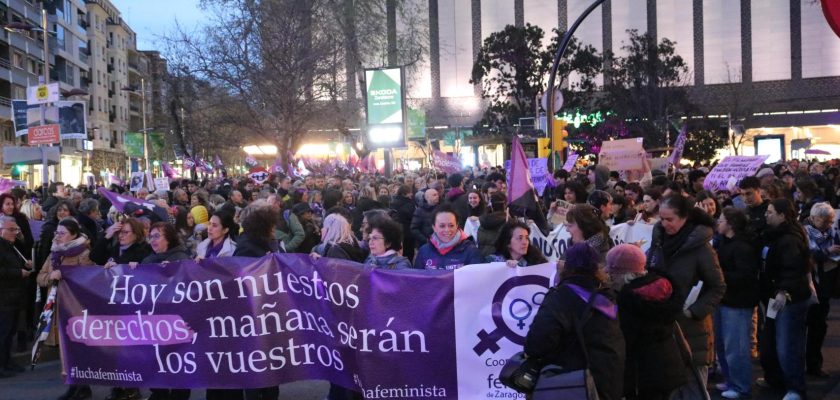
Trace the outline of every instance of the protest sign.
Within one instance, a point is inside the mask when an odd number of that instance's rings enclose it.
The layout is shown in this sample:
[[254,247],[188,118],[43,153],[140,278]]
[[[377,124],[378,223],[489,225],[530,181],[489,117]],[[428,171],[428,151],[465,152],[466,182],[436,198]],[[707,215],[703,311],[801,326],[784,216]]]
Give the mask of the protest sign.
[[[534,188],[539,196],[542,196],[545,189],[548,183],[549,172],[547,166],[547,158],[528,158],[528,167]],[[508,180],[507,184],[509,188],[512,184],[509,180],[512,175],[511,172],[511,160],[505,160],[504,165],[507,172],[506,176]]]
[[704,183],[704,189],[712,191],[725,190],[732,190],[727,186],[735,185],[745,177],[754,175],[768,157],[768,155],[758,155],[754,156],[727,156],[716,166],[712,170],[706,177]]
[[132,172],[131,174],[130,187],[130,191],[135,192],[139,191],[143,187],[145,175],[141,170],[137,172]]
[[654,158],[650,159],[650,166],[651,170],[658,170],[666,173],[668,169],[669,159],[664,157],[659,158]]
[[500,263],[467,266],[454,271],[400,271],[364,268],[350,261],[324,258],[314,261],[302,254],[271,254],[260,259],[235,257],[202,260],[199,266],[194,260],[139,266],[118,265],[108,270],[92,266],[63,269],[63,279],[58,291],[60,337],[67,383],[115,386],[183,388],[260,388],[303,379],[324,379],[363,393],[365,398],[454,398],[517,397],[513,391],[486,382],[496,380],[506,358],[520,350],[555,268],[553,264],[511,269]]
[[434,168],[435,168],[445,173],[450,174],[460,172],[462,169],[462,165],[460,160],[457,155],[450,155],[439,150],[435,150],[432,157],[433,161]]
[[550,221],[553,225],[557,226],[566,223],[566,215],[568,210],[574,205],[563,200],[557,200],[555,208]]
[[154,179],[155,190],[169,190],[169,179],[166,177],[160,177]]
[[[563,257],[567,248],[572,245],[571,235],[567,230],[565,225],[559,225],[545,237],[534,223],[530,225],[530,234],[531,244],[539,249],[549,262],[553,262]],[[616,244],[625,243],[641,243],[642,250],[646,252],[649,249],[654,225],[638,222],[632,225],[622,224],[612,226],[610,230],[610,236]]]
[[599,155],[599,163],[604,165],[612,171],[618,171],[641,170],[643,166],[644,151],[642,138],[625,139],[606,141],[602,142],[602,146]]
[[477,219],[468,218],[465,223],[464,231],[467,235],[472,237],[477,244],[478,242],[478,230],[480,226],[479,220]]
[[151,192],[155,190],[155,183],[154,178],[151,172],[152,171],[146,171],[145,174],[145,182],[148,190]]
[[645,252],[650,248],[653,229],[655,225],[642,222],[639,221],[631,225],[626,223],[615,225],[610,228],[610,235],[616,245],[626,243],[638,243],[641,249]]
[[577,161],[579,157],[580,156],[576,153],[571,153],[568,157],[563,166],[562,169],[567,170],[565,171],[571,172],[576,164]]

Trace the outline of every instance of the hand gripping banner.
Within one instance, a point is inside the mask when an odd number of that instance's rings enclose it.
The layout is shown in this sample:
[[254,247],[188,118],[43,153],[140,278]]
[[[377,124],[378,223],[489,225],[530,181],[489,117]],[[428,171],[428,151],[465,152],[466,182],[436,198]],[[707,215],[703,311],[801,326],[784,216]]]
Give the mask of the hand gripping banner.
[[67,383],[138,387],[201,388],[260,388],[303,379],[324,379],[363,393],[366,398],[486,398],[498,394],[516,396],[497,382],[503,361],[519,350],[555,269],[552,264],[523,268],[509,268],[500,263],[468,266],[453,272],[374,270],[353,262],[323,258],[314,263],[306,255],[280,254],[260,258],[231,258],[139,265],[135,270],[123,265],[108,269],[97,267],[64,267],[58,293],[60,336]]

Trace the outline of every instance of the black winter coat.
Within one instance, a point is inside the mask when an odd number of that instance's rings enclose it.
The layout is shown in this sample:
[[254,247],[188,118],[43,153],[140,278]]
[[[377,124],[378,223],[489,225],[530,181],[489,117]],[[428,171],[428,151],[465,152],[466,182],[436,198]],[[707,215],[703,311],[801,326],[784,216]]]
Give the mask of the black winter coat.
[[421,206],[416,208],[412,220],[410,229],[411,233],[415,240],[415,244],[418,248],[427,243],[433,232],[433,226],[434,222],[432,218],[435,207],[425,203]]
[[143,259],[142,263],[160,263],[165,261],[169,262],[192,259],[191,255],[184,245],[179,245],[161,253],[153,253]]
[[726,291],[720,304],[734,308],[752,308],[758,305],[760,293],[759,277],[760,261],[760,255],[755,238],[736,236],[732,238],[722,238],[717,252],[726,285]]
[[[585,358],[575,330],[575,323],[581,318],[588,304],[566,285],[572,283],[590,291],[595,290],[598,286],[594,279],[586,277],[570,277],[560,282],[559,286],[548,292],[532,323],[525,342],[524,350],[528,357],[537,359],[539,364],[555,364],[570,370],[585,368]],[[617,320],[609,317],[594,309],[591,315],[582,328],[585,345],[589,355],[589,365],[600,399],[605,400],[621,399],[623,391],[623,379],[625,359],[625,343]],[[600,293],[609,298],[609,290]]]
[[396,196],[391,200],[390,207],[394,211],[395,217],[395,221],[399,223],[402,227],[403,237],[403,253],[407,258],[412,259],[415,252],[415,239],[411,232],[411,224],[416,207],[413,199],[400,196]]
[[808,279],[812,264],[811,257],[805,232],[799,226],[795,226],[786,222],[776,227],[768,227],[765,233],[765,239],[768,246],[765,261],[764,274],[762,278],[763,299],[768,299],[774,297],[778,291],[783,290],[789,294],[793,303],[809,299],[811,295]]
[[[112,245],[108,247],[108,258],[100,264],[105,264],[109,258],[118,264],[126,264],[132,262],[142,262],[147,257],[152,254],[151,246],[145,242],[135,243],[128,247],[121,255],[118,242],[114,241]],[[96,259],[92,261],[99,263]]]
[[43,224],[39,240],[38,248],[36,251],[36,256],[35,269],[40,270],[47,258],[51,252],[52,241],[53,241],[58,224],[58,220],[48,220]]
[[22,277],[22,271],[25,267],[25,262],[17,253],[13,245],[4,239],[0,239],[0,309],[7,310],[12,310],[20,308],[24,304],[26,279]]
[[[726,287],[716,254],[710,243],[713,229],[707,225],[691,225],[687,222],[683,229],[690,229],[672,257],[666,260],[663,245],[666,236],[660,221],[654,227],[651,245],[647,256],[648,269],[660,271],[669,276],[680,294],[680,301],[684,302],[692,287],[700,281],[705,282],[697,300],[689,308],[693,318],[687,317],[681,313],[677,319],[691,348],[695,366],[707,366],[712,364],[714,343],[712,323],[712,313],[717,307],[725,292]],[[711,217],[707,216],[711,225]]]
[[23,241],[17,240],[14,245],[25,257],[31,257],[31,253],[35,242],[33,236],[28,217],[24,214],[20,212],[13,214],[16,222],[21,230],[20,233],[23,237]]
[[675,292],[670,280],[652,272],[623,286],[618,296],[619,318],[626,345],[626,354],[624,392],[628,398],[643,398],[645,393],[668,393],[686,383],[685,364],[674,336],[676,318],[682,311],[681,295]]
[[271,240],[267,240],[255,237],[247,233],[244,233],[238,237],[236,242],[237,246],[233,256],[254,257],[260,258],[271,252],[279,252],[278,242],[272,238]]
[[486,258],[496,252],[495,244],[500,232],[501,228],[506,222],[506,215],[504,211],[498,211],[480,216],[479,221],[480,225],[477,234],[477,245],[482,256]]

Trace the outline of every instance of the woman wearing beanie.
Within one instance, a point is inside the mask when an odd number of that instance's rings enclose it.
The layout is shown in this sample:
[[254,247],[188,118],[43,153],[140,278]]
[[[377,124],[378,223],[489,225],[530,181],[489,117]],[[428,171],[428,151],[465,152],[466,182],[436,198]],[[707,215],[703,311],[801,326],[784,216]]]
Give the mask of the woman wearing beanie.
[[[680,297],[680,301],[684,302],[691,289],[703,281],[702,290],[696,300],[677,316],[677,320],[693,355],[693,362],[699,376],[707,376],[707,371],[713,360],[713,343],[712,314],[722,298],[726,288],[717,257],[710,243],[715,222],[706,212],[693,206],[686,197],[676,194],[671,194],[662,199],[660,207],[660,220],[654,227],[647,261],[649,270],[653,270],[669,276]],[[679,398],[689,398],[705,390],[694,377],[695,371],[690,371],[689,383],[680,390]]]
[[194,219],[196,225],[205,224],[209,221],[209,215],[208,211],[206,207],[202,205],[198,205],[191,208],[191,213]]
[[624,396],[628,399],[669,399],[672,392],[686,383],[685,365],[674,335],[674,322],[682,307],[681,299],[669,279],[654,272],[646,272],[645,267],[646,259],[644,253],[638,246],[631,244],[621,244],[610,250],[606,257],[606,271],[610,278],[613,288],[618,291],[618,303],[621,328],[626,345],[626,355],[624,379]]
[[[613,294],[607,283],[608,277],[599,269],[600,259],[599,253],[585,243],[577,243],[567,250],[565,263],[561,267],[558,286],[549,290],[531,325],[524,348],[527,359],[540,364],[535,367],[552,364],[561,366],[568,370],[590,369],[600,400],[622,399],[625,343],[617,319],[617,308]],[[576,332],[576,323],[581,323],[584,343],[579,342]],[[585,346],[588,357],[588,366],[582,347]],[[590,316],[584,321],[579,320],[585,313]],[[591,312],[587,312],[592,297]]]

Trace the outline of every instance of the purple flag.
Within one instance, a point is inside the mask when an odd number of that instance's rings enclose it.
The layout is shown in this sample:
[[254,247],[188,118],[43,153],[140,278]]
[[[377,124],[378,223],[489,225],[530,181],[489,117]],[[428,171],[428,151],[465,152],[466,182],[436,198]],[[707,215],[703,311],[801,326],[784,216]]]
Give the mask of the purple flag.
[[524,216],[534,220],[538,227],[544,230],[547,226],[546,218],[537,201],[537,195],[530,171],[529,167],[529,163],[518,137],[514,134],[512,144],[510,166],[510,173],[507,178],[510,183],[508,185],[508,203],[513,215]]
[[196,167],[196,163],[192,158],[188,157],[186,158],[185,158],[183,163],[184,169],[192,169],[195,165]]
[[119,212],[134,216],[146,216],[153,217],[161,221],[167,221],[169,217],[167,210],[154,203],[145,200],[118,194],[100,187],[98,190],[101,195],[108,199]]
[[687,124],[684,124],[677,139],[675,143],[673,152],[670,158],[670,163],[675,166],[678,166],[681,159],[685,144],[687,136]]
[[285,173],[285,172],[282,166],[282,160],[278,157],[277,157],[274,162],[271,168],[270,172],[273,173],[277,174],[281,173]]
[[246,156],[245,161],[246,165],[249,167],[254,167],[258,165],[258,163],[256,159],[251,155],[250,154]]
[[435,168],[443,172],[448,174],[457,173],[462,170],[462,165],[460,160],[457,155],[450,155],[439,150],[435,150],[432,156],[433,160],[433,164]]
[[215,168],[222,169],[225,167],[223,162],[219,156],[218,154],[215,155],[214,164]]
[[161,163],[161,164],[163,171],[166,177],[171,178],[169,179],[175,178],[176,174],[174,170],[169,164],[169,163],[165,161]]

